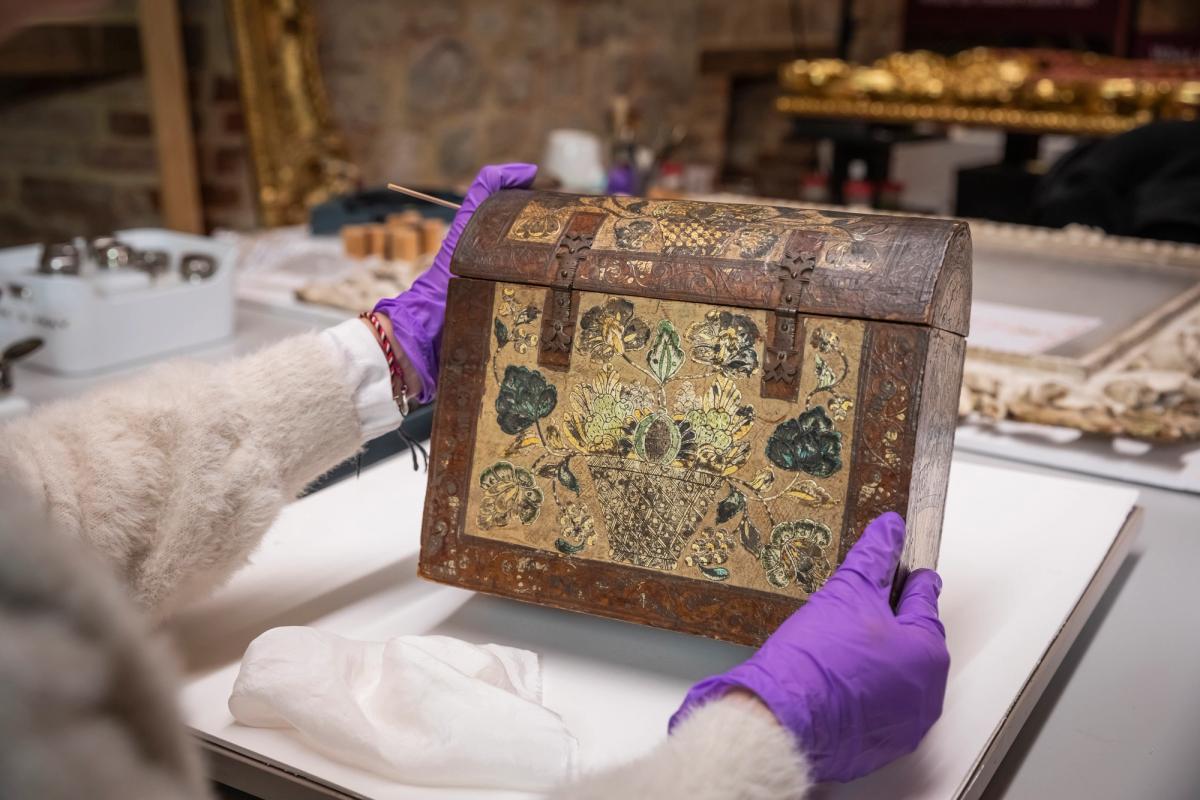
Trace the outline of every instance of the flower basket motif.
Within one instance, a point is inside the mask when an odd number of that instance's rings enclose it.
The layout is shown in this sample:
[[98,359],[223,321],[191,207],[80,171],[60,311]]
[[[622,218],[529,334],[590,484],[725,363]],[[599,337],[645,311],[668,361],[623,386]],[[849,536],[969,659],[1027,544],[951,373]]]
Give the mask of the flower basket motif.
[[[834,391],[849,370],[836,330],[820,328],[811,333],[817,385],[796,417],[769,420],[775,426],[764,445],[750,434],[761,420],[744,388],[761,370],[761,322],[731,309],[709,308],[680,327],[668,315],[643,317],[643,308],[628,298],[611,296],[581,308],[574,346],[581,370],[565,381],[519,362],[491,372],[497,386],[494,421],[500,432],[512,437],[501,460],[484,470],[479,479],[478,525],[481,531],[504,528],[564,556],[599,560],[718,581],[764,580],[771,588],[813,591],[830,573],[831,530],[814,520],[776,520],[769,504],[784,496],[813,510],[838,503],[816,479],[829,478],[843,468],[841,421],[849,410]],[[496,353],[509,346],[517,353],[523,325],[537,319],[538,302],[505,291],[493,321]],[[735,577],[728,552],[736,547],[758,561],[757,569],[740,566]],[[797,474],[772,494],[778,469]],[[829,406],[811,403],[817,394],[829,395]],[[769,537],[760,532],[764,514],[771,526]],[[717,526],[703,527],[714,510]],[[552,503],[557,517],[540,513]],[[720,233],[725,226],[713,223],[708,230]],[[736,209],[717,216],[733,219]]]
[[674,570],[685,545],[710,507],[723,477],[705,472],[611,455],[589,455],[586,460],[603,514],[611,558],[616,561],[641,567]]

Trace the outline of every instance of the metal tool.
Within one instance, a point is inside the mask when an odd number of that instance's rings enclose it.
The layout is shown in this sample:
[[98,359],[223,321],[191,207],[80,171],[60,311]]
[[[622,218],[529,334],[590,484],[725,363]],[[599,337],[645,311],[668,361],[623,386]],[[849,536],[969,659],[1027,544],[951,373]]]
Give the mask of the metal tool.
[[394,191],[444,207],[457,210],[461,208],[461,205],[412,189],[392,183],[388,183],[387,188]]
[[168,252],[164,250],[135,251],[131,264],[135,268],[147,273],[152,277],[157,277],[170,269],[170,257]]
[[37,337],[30,337],[18,341],[6,347],[0,355],[0,396],[12,390],[13,386],[12,373],[12,364],[39,349],[44,343],[42,339]]
[[216,271],[216,260],[209,255],[193,253],[187,253],[182,256],[180,266],[181,277],[186,281],[193,281],[206,280],[212,277]]
[[44,245],[38,269],[38,273],[53,275],[78,275],[80,270],[80,255],[77,246],[70,242],[58,242]]
[[137,256],[132,247],[111,236],[103,236],[91,240],[88,247],[89,255],[101,270],[115,270],[130,266]]

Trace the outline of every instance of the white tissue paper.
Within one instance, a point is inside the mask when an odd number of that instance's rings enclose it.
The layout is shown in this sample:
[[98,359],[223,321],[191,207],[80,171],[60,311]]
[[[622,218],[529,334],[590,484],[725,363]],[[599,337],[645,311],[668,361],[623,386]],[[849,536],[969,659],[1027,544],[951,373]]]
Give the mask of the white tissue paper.
[[477,646],[444,636],[401,636],[385,642],[358,642],[306,627],[283,627],[267,631],[252,642],[245,653],[228,706],[238,723],[251,726],[292,729],[311,746],[328,757],[410,784],[542,791],[575,776],[578,744],[557,715],[542,704],[540,667],[535,653],[492,644]]

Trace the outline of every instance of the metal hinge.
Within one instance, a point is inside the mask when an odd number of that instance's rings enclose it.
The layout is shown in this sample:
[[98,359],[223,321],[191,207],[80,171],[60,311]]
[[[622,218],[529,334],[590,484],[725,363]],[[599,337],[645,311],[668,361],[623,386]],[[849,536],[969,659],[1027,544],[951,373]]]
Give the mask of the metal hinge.
[[774,312],[769,315],[761,393],[763,397],[792,400],[798,397],[802,353],[796,341],[803,342],[803,337],[797,335],[800,324],[798,311],[816,266],[817,254],[793,238],[788,244],[781,259],[767,265],[779,284],[779,301]]
[[541,335],[538,357],[538,365],[566,370],[569,366],[578,309],[577,294],[572,288],[578,269],[590,252],[594,237],[604,219],[604,215],[592,213],[576,213],[568,222],[554,250],[554,270],[551,280],[551,290],[547,296],[543,311]]

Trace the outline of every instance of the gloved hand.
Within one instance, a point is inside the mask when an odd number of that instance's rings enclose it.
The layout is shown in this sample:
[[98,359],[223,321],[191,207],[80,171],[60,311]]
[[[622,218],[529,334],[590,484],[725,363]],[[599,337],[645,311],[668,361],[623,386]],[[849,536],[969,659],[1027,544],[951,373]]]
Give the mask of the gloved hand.
[[385,314],[391,322],[393,335],[420,377],[421,389],[415,401],[424,404],[432,400],[436,392],[438,362],[448,287],[451,276],[449,269],[453,254],[462,233],[475,210],[488,196],[502,189],[529,187],[538,171],[535,165],[514,163],[482,167],[471,185],[463,203],[456,215],[430,268],[417,279],[410,289],[393,298],[382,299],[374,307],[375,312]]
[[705,679],[692,688],[671,721],[672,727],[697,706],[731,691],[746,690],[756,695],[794,736],[809,761],[815,781],[846,781],[860,777],[913,750],[941,714],[949,666],[944,629],[938,617],[937,601],[942,579],[933,570],[916,570],[909,575],[894,613],[888,601],[904,538],[904,520],[890,511],[871,522],[834,575],[764,643],[754,656],[724,674]]

